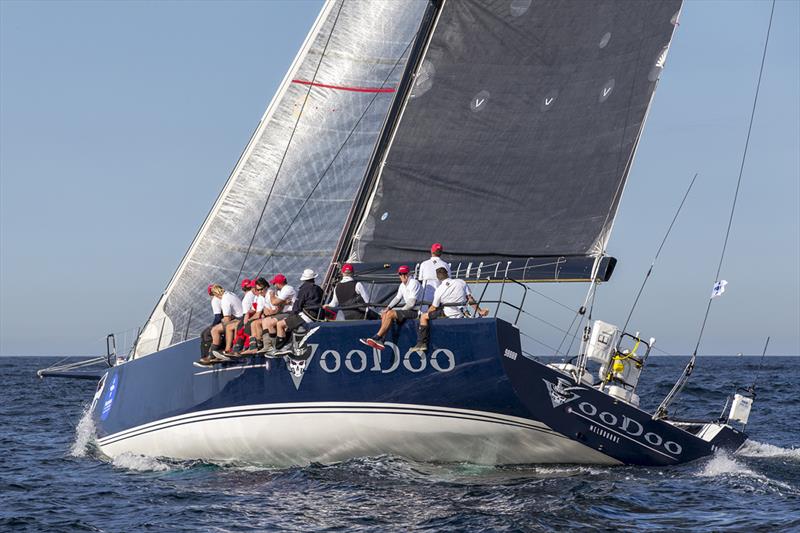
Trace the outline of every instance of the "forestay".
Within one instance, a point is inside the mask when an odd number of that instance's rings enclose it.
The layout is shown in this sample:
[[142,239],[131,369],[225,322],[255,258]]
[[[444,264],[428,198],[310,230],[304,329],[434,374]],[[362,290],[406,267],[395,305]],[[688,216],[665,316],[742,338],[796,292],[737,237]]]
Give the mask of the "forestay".
[[350,259],[368,262],[412,261],[426,258],[431,242],[443,242],[449,261],[500,260],[538,256],[596,256],[603,253],[655,86],[664,63],[681,5],[680,0],[654,2],[602,0],[587,2],[558,0],[445,0],[407,103],[399,119],[366,214],[353,239]]
[[331,0],[327,2],[223,190],[140,335],[135,352],[138,357],[197,335],[210,321],[210,308],[205,286],[215,282],[232,291],[243,277],[282,272],[295,284],[304,267],[324,272],[332,257],[336,244],[404,71],[405,64],[427,5],[426,0],[406,0],[402,2],[377,2],[366,0]]

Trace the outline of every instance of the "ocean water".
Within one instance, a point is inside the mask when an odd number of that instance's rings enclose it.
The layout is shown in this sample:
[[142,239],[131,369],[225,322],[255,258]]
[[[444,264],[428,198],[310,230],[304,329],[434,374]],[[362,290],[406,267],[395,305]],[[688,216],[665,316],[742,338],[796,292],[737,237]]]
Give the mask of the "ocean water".
[[[94,381],[37,378],[34,371],[56,360],[51,358],[0,358],[0,531],[293,531],[350,530],[379,531],[580,531],[603,530],[662,531],[800,531],[800,357],[768,357],[758,377],[758,395],[749,426],[750,439],[737,454],[720,454],[680,466],[656,468],[575,466],[571,465],[491,467],[463,464],[426,464],[388,456],[360,458],[337,464],[276,469],[265,465],[180,462],[141,456],[121,457],[111,461],[99,455],[93,445],[92,427],[82,415],[95,389]],[[717,417],[732,386],[751,383],[759,358],[702,357],[680,403],[683,416]],[[654,357],[645,371],[640,389],[644,407],[651,408],[666,394],[687,360],[675,357]]]

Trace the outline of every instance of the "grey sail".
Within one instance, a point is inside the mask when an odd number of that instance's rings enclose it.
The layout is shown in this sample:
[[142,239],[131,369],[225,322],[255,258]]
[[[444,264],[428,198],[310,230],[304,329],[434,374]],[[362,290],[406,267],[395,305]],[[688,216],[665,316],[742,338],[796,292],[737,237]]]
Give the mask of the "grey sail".
[[405,68],[406,62],[428,4],[425,0],[406,0],[402,2],[375,2],[367,0],[329,0],[322,11],[223,190],[140,335],[134,355],[142,356],[196,335],[210,322],[210,309],[205,287],[215,282],[232,291],[242,278],[283,273],[295,284],[304,267],[324,272],[331,260],[356,191],[360,185]]
[[550,256],[596,256],[603,253],[653,93],[668,50],[681,5],[681,0],[650,1],[492,0],[445,0],[405,108],[400,116],[366,212],[354,235],[350,259],[369,263],[423,260],[432,242],[443,242],[448,259],[456,261],[514,259]]

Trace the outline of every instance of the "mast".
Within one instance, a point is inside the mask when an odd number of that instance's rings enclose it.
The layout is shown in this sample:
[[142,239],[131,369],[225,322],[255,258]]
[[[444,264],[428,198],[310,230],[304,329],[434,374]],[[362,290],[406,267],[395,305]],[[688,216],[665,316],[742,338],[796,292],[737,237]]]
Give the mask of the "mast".
[[343,263],[349,254],[353,238],[367,210],[368,202],[379,180],[380,169],[385,159],[390,143],[410,94],[420,66],[445,0],[430,0],[422,21],[394,101],[385,121],[360,188],[357,193],[352,207],[345,224],[322,287],[327,291],[334,277],[337,265]]

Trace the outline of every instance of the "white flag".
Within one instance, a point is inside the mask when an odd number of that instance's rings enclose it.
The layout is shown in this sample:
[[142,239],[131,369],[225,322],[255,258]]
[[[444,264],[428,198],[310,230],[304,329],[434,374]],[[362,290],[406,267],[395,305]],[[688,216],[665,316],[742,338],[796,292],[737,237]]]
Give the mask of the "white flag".
[[720,280],[715,283],[711,295],[712,299],[721,295],[725,292],[725,288],[728,282],[725,280]]

